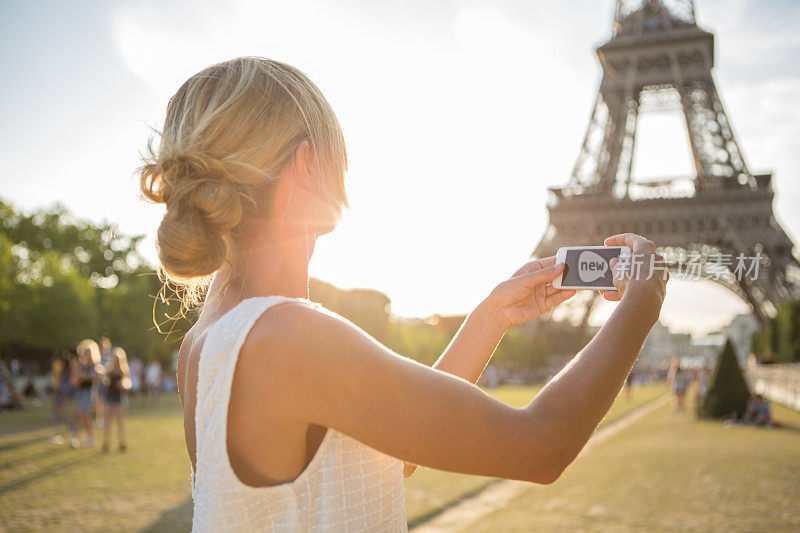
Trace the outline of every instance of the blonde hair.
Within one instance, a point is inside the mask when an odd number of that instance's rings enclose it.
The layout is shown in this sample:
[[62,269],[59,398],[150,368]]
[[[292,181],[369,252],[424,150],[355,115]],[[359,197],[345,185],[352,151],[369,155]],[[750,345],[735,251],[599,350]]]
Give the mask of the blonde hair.
[[82,358],[88,351],[90,361],[95,365],[101,364],[101,356],[98,344],[93,339],[84,339],[78,343],[76,349],[78,358]]
[[300,71],[286,64],[260,57],[242,57],[210,66],[188,79],[169,101],[158,150],[154,150],[151,137],[139,171],[140,185],[143,196],[153,202],[166,204],[167,209],[157,233],[157,247],[162,271],[168,281],[182,288],[184,303],[199,303],[200,294],[214,273],[227,261],[233,264],[238,246],[237,230],[244,217],[255,212],[257,195],[276,183],[283,170],[290,164],[300,143],[309,141],[318,180],[302,185],[315,191],[340,213],[348,204],[344,184],[347,161],[344,140],[337,118],[321,91]]
[[122,376],[121,384],[124,389],[128,389],[131,388],[130,372],[126,353],[121,347],[114,347],[111,352],[112,359],[114,362],[114,367],[106,371],[110,373],[111,371],[119,369]]

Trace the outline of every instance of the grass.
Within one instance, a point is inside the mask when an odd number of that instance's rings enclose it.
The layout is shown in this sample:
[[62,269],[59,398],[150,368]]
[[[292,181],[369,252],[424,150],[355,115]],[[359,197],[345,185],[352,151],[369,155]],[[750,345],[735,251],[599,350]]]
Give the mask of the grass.
[[[412,476],[405,481],[405,492],[408,522],[411,527],[435,514],[447,506],[479,491],[493,481],[493,478],[450,473],[426,468],[419,468]],[[660,384],[635,387],[630,400],[623,391],[601,424],[605,424],[667,392],[666,386]],[[520,408],[529,403],[539,389],[533,387],[505,386],[489,392],[503,402]]]
[[533,485],[506,507],[469,526],[470,531],[687,531],[800,531],[800,515],[797,511],[797,502],[800,497],[800,413],[773,404],[773,416],[794,428],[766,429],[742,426],[727,428],[719,421],[699,421],[694,419],[691,409],[679,414],[672,413],[669,404],[660,407],[579,458],[556,483],[546,486]]
[[[469,527],[478,531],[653,531],[682,530],[775,531],[800,530],[800,515],[795,511],[800,492],[800,413],[773,405],[775,417],[796,429],[725,428],[719,421],[695,421],[690,411],[675,415],[666,404],[581,456],[553,486],[533,486],[507,506]],[[50,442],[53,435],[66,435],[62,427],[51,422],[49,403],[20,412],[0,413],[0,531],[24,531],[46,529],[138,531],[185,531],[190,528],[192,507],[189,490],[189,468],[183,441],[180,407],[175,396],[163,397],[158,406],[131,408],[129,418],[129,452],[101,454],[98,449],[71,450],[67,445]],[[406,482],[408,519],[411,524],[482,488],[491,479],[421,469]],[[664,393],[663,385],[635,388],[633,399],[619,397],[604,423]],[[519,406],[528,402],[537,390],[529,387],[504,387],[492,392],[502,401]]]
[[[113,448],[109,454],[101,454],[98,448],[73,450],[64,443],[52,442],[55,436],[69,437],[62,426],[51,421],[50,402],[18,412],[4,411],[0,416],[0,530],[19,531],[54,529],[137,531],[186,531],[190,529],[192,508],[189,486],[189,465],[184,446],[180,405],[176,396],[163,396],[159,404],[130,408],[128,419],[128,452],[123,455]],[[491,479],[420,469],[406,483],[408,518],[412,523],[481,488]],[[636,388],[633,402],[621,397],[607,417],[611,419],[663,392],[663,386]],[[538,390],[533,387],[502,387],[491,393],[507,403],[520,407],[530,401]]]
[[[164,396],[158,405],[130,409],[128,420],[128,453],[122,454],[113,448],[109,454],[102,454],[98,447],[73,450],[66,443],[58,444],[51,441],[54,436],[69,437],[62,425],[54,424],[50,416],[50,403],[21,412],[3,412],[0,416],[0,530],[25,531],[48,529],[137,531],[153,526],[162,531],[189,530],[191,525],[191,505],[189,485],[189,465],[184,445],[180,407],[176,396]],[[111,444],[117,444],[114,434]]]

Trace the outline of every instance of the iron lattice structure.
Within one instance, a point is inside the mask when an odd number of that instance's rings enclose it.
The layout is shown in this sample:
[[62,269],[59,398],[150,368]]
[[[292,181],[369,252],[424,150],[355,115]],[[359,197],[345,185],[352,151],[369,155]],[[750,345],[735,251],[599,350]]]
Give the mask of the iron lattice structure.
[[[754,175],[749,170],[725,112],[712,75],[714,60],[714,35],[697,27],[692,0],[617,0],[612,38],[596,50],[604,73],[582,146],[567,187],[550,188],[549,227],[534,252],[535,258],[553,255],[560,246],[598,244],[607,236],[629,231],[650,237],[674,266],[680,258],[692,253],[706,258],[718,254],[761,256],[761,275],[756,279],[723,276],[717,280],[750,304],[759,320],[773,313],[783,299],[800,294],[800,263],[793,252],[794,245],[773,214],[773,192],[770,173]],[[631,175],[638,116],[649,109],[680,109],[685,118],[696,176],[644,182],[634,182]]]

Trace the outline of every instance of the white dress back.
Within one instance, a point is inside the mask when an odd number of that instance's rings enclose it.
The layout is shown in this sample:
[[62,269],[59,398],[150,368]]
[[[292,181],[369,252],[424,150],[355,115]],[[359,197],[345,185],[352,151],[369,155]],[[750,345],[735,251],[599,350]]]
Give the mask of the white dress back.
[[271,306],[285,302],[300,302],[315,307],[319,305],[305,299],[271,296],[246,299],[223,316],[209,329],[200,355],[195,416],[196,442],[196,472],[192,476],[192,495],[194,503],[193,531],[407,531],[401,461],[379,452],[344,434],[329,428],[309,465],[294,481],[272,487],[252,487],[243,483],[233,471],[227,451],[227,415],[234,369],[242,344],[256,320]]

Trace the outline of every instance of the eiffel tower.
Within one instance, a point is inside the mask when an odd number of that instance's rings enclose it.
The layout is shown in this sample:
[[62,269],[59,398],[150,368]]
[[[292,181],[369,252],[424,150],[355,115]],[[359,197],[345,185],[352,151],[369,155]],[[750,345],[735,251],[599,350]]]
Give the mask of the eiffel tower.
[[[564,187],[550,188],[549,227],[533,253],[534,257],[553,256],[560,246],[600,244],[606,236],[631,231],[654,241],[673,268],[689,254],[700,257],[701,270],[708,272],[708,258],[719,253],[762,258],[758,279],[723,276],[716,280],[748,302],[759,320],[774,314],[781,300],[800,294],[800,263],[793,251],[793,243],[777,221],[772,208],[774,194],[770,173],[753,175],[748,168],[718,94],[712,74],[714,59],[714,34],[697,27],[692,0],[617,0],[612,39],[595,50],[603,69],[602,80],[586,134],[569,183]],[[635,182],[631,179],[637,121],[642,112],[673,109],[683,111],[696,176]],[[596,294],[586,306],[584,324],[591,312]]]

